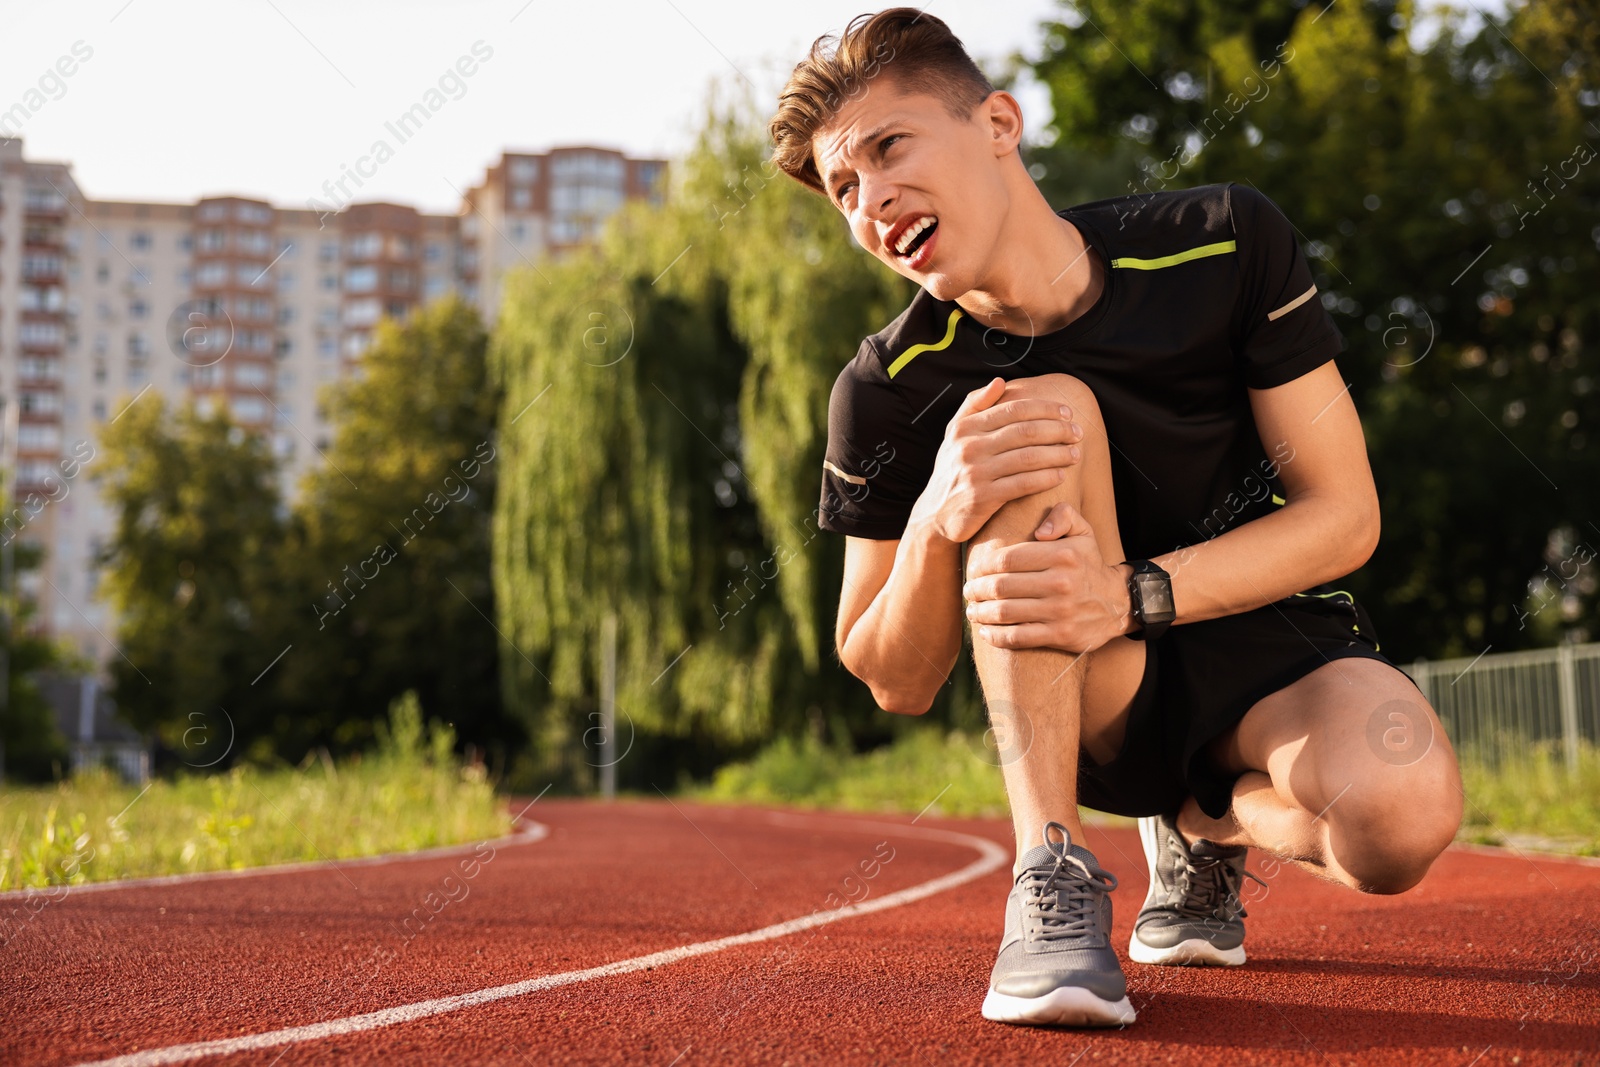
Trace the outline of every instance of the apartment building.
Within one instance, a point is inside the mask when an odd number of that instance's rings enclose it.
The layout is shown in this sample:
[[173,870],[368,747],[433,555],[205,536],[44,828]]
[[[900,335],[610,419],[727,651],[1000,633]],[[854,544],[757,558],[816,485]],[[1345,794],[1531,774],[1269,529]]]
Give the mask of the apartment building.
[[185,204],[92,200],[75,184],[69,164],[26,160],[21,139],[0,138],[0,398],[5,402],[2,464],[15,472],[12,505],[0,519],[1,536],[42,547],[46,562],[18,585],[39,607],[37,622],[98,664],[114,655],[115,618],[98,596],[96,559],[114,519],[89,477],[100,454],[99,430],[133,404],[155,397],[193,401],[206,411],[224,407],[240,425],[267,436],[280,461],[287,495],[320,460],[334,433],[318,401],[321,388],[356,373],[380,319],[405,320],[415,309],[451,291],[461,292],[493,324],[507,273],[556,258],[594,238],[606,218],[630,199],[661,200],[666,164],[595,147],[557,147],[545,153],[505,153],[468,192],[454,215],[432,215],[400,203],[352,203],[333,215],[227,194]]

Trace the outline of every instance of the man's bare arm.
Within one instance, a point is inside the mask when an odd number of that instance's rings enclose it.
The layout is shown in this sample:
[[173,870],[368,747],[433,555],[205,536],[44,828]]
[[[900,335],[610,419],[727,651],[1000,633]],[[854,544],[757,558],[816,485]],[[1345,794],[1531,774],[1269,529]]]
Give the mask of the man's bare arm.
[[[1178,625],[1251,610],[1354,571],[1371,556],[1379,534],[1379,510],[1358,415],[1334,363],[1329,363],[1285,385],[1248,394],[1266,453],[1277,461],[1286,503],[1275,511],[1206,541],[1154,558],[1171,576]],[[1126,570],[1110,561],[1070,591],[1059,588],[1056,574],[1065,558],[1077,550],[1058,531],[1067,526],[1066,515],[1053,513],[1047,517],[1058,533],[992,553],[963,589],[971,603],[967,614],[988,641],[1004,648],[1057,647],[1088,652],[1069,632],[1124,633],[1132,621],[1112,618],[1113,592],[1126,585]]]
[[870,687],[880,707],[896,713],[921,714],[927,710],[959,654],[962,630],[960,549],[1004,503],[1058,485],[1069,465],[1078,461],[1082,432],[1066,406],[1040,400],[999,402],[1005,383],[998,378],[969,394],[948,426],[929,483],[915,505],[904,536],[892,542],[849,537],[836,636],[841,662]]
[[904,714],[923,714],[951,670],[960,651],[962,632],[960,545],[931,534],[924,522],[897,541],[877,541],[853,537],[847,540],[844,580],[836,634],[841,662],[869,686],[878,705],[886,711]]

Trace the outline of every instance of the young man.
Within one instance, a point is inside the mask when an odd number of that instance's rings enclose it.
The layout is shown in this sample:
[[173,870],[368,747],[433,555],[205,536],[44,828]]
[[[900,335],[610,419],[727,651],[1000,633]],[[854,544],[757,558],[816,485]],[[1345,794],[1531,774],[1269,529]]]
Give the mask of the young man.
[[776,165],[838,207],[861,246],[921,288],[903,314],[864,342],[833,388],[821,515],[824,526],[849,537],[837,634],[840,658],[889,712],[924,713],[960,653],[965,616],[991,719],[1009,735],[1002,759],[1019,854],[984,1016],[1030,1024],[1121,1025],[1135,1018],[1110,936],[1113,878],[1083,845],[1077,805],[1138,817],[1152,882],[1128,949],[1136,963],[1242,964],[1244,859],[1249,846],[1365,892],[1399,893],[1416,884],[1458,829],[1462,801],[1454,754],[1428,702],[1382,654],[1364,610],[1333,583],[1365,562],[1378,540],[1378,510],[1357,413],[1333,360],[1342,347],[1287,220],[1263,194],[1238,184],[1118,198],[1056,212],[1045,202],[1020,160],[1021,114],[1012,96],[994,90],[940,19],[904,7],[854,19],[840,39],[820,38],[793,73],[770,125]]

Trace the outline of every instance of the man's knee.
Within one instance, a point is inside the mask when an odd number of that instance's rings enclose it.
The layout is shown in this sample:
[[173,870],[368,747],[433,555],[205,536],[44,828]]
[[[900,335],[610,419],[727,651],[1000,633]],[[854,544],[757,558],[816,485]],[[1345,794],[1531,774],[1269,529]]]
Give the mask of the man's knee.
[[1040,399],[1056,401],[1072,408],[1073,417],[1088,435],[1091,431],[1100,432],[1102,422],[1098,403],[1093,392],[1085,382],[1074,376],[1062,373],[1049,373],[1030,377],[1008,380],[998,404],[1020,399]]
[[1329,822],[1328,845],[1339,865],[1357,880],[1362,891],[1381,894],[1402,893],[1420,882],[1432,864],[1454,838],[1461,822],[1463,798],[1454,756],[1447,748],[1438,748],[1408,767],[1383,766],[1354,783],[1330,805],[1323,817]]
[[[968,567],[988,552],[1030,539],[1033,531],[1053,506],[1063,502],[1078,506],[1083,498],[1081,478],[1069,477],[1053,488],[1010,501],[1003,505],[978,532],[969,544]],[[1071,375],[1051,373],[1008,381],[998,404],[1023,399],[1042,399],[1058,402],[1070,408],[1072,420],[1081,428],[1084,436],[1081,447],[1085,456],[1090,449],[1104,448],[1104,430],[1099,408],[1092,391],[1083,381]]]

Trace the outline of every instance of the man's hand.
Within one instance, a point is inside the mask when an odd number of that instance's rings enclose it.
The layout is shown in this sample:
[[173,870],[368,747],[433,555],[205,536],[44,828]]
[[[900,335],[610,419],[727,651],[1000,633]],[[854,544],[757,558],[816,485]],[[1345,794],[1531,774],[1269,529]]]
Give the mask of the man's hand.
[[969,541],[1005,503],[1055,487],[1065,478],[1065,468],[1079,460],[1082,432],[1068,406],[1035,398],[998,403],[1005,391],[1005,379],[998,378],[968,395],[947,426],[930,481],[914,507],[910,522],[927,521],[938,536],[954,544]]
[[1084,654],[1127,632],[1130,626],[1129,566],[1105,562],[1090,526],[1075,509],[1064,503],[1056,504],[1036,529],[1034,541],[969,555],[969,578],[962,591],[968,602],[966,616],[977,628],[977,635],[996,647],[1010,649],[1046,647]]

